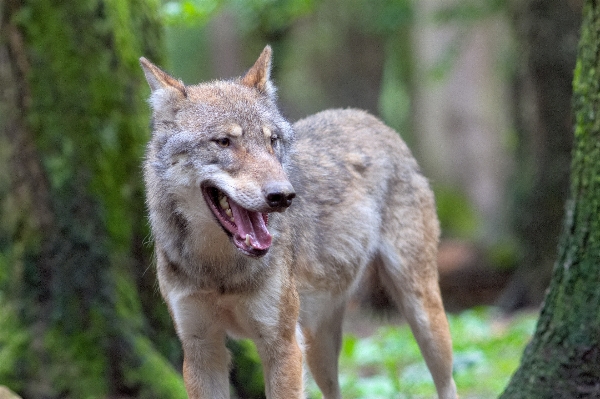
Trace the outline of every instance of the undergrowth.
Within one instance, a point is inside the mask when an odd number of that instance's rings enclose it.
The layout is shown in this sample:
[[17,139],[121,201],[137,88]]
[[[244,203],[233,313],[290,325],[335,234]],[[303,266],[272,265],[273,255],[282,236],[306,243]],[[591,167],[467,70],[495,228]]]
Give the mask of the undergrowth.
[[[537,314],[523,314],[508,318],[503,318],[492,308],[481,308],[462,312],[457,315],[448,315],[453,340],[454,358],[454,376],[460,397],[464,399],[484,399],[497,397],[507,384],[511,375],[517,368],[522,352],[534,329]],[[434,385],[414,338],[407,325],[380,327],[371,337],[358,339],[356,336],[345,334],[340,359],[340,382],[343,397],[349,399],[404,399],[431,398],[436,397]],[[311,379],[308,384],[309,398],[314,399],[322,397],[315,383]]]

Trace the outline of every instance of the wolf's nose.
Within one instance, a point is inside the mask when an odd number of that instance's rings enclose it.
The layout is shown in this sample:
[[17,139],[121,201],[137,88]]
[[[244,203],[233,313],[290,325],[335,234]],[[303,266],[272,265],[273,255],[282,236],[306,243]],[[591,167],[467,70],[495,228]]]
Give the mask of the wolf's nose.
[[273,183],[275,184],[270,184],[265,187],[264,190],[266,201],[271,208],[285,208],[290,206],[294,197],[296,196],[295,192],[293,188],[290,184],[285,184]]

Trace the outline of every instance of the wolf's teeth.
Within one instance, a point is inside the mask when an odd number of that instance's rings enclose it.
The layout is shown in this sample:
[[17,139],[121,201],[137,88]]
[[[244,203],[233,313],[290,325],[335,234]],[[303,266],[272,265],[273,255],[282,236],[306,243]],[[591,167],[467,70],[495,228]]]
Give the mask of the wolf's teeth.
[[228,202],[227,197],[224,196],[219,199],[219,203],[222,209],[225,210],[229,209],[230,207]]
[[225,209],[225,211],[226,214],[230,219],[232,221],[234,220],[232,212],[230,208]]
[[250,241],[250,236],[248,233],[245,238],[245,244],[249,247],[251,246]]

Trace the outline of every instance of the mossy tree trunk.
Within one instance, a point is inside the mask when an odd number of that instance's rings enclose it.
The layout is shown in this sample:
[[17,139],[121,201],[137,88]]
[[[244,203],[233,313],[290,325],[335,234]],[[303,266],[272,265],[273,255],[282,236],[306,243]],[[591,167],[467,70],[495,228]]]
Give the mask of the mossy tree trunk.
[[181,378],[166,359],[172,337],[155,320],[169,320],[163,307],[147,306],[153,317],[153,327],[144,318],[143,306],[157,302],[152,273],[144,273],[150,265],[148,251],[142,244],[147,235],[140,172],[140,164],[147,135],[148,114],[144,98],[148,92],[136,59],[142,54],[160,61],[161,35],[158,17],[159,0],[0,0],[0,221],[0,382],[28,398],[138,397],[159,398],[186,397]]
[[585,0],[584,15],[573,86],[573,102],[576,119],[575,140],[571,173],[571,198],[567,204],[558,257],[550,285],[532,342],[527,346],[520,366],[500,398],[600,398],[600,254],[600,39],[600,3],[594,0]]

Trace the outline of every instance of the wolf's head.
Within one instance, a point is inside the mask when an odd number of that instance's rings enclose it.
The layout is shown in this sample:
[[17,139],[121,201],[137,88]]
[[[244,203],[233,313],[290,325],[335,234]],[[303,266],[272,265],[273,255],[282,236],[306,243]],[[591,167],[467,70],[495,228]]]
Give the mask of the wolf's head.
[[[271,48],[267,46],[251,69],[242,78],[187,86],[167,74],[144,58],[140,61],[152,93],[149,101],[153,112],[153,131],[146,164],[159,181],[154,189],[166,191],[171,195],[200,207],[208,206],[215,220],[229,236],[238,249],[250,256],[263,256],[270,248],[272,237],[268,230],[268,213],[284,211],[290,204],[296,194],[284,171],[293,138],[292,126],[280,115],[275,103],[275,90],[270,80]],[[202,193],[201,198],[194,198],[195,193]]]

